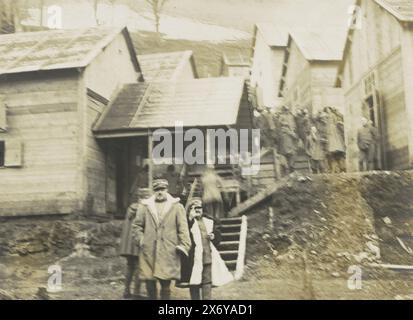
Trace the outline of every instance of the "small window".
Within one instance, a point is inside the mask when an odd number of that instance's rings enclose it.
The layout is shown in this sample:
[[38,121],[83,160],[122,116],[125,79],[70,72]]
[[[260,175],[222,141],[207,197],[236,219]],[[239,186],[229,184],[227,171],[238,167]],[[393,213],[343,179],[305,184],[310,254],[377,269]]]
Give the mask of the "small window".
[[0,141],[0,167],[4,167],[5,161],[5,143],[4,141]]
[[15,168],[22,167],[23,161],[23,146],[22,142],[18,139],[7,139],[5,140],[0,140],[0,167]]
[[0,96],[0,132],[6,132],[7,128],[6,115],[6,105],[5,105],[3,96]]

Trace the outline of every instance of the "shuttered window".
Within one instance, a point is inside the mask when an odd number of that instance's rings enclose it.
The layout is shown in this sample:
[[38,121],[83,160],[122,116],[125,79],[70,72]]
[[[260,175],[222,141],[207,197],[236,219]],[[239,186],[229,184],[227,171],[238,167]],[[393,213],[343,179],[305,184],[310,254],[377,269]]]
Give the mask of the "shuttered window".
[[3,141],[0,141],[0,167],[7,167],[14,168],[23,166],[23,145],[20,139],[7,139]]
[[4,102],[4,100],[1,95],[0,98],[0,132],[5,132],[7,128],[6,117],[6,106]]

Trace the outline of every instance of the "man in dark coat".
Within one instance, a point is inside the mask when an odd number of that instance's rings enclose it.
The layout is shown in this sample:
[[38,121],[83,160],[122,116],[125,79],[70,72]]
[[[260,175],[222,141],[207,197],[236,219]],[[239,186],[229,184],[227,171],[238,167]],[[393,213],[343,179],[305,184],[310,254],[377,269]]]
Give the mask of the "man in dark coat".
[[181,262],[180,255],[187,256],[191,245],[188,226],[185,209],[179,202],[179,198],[174,198],[168,194],[168,181],[163,179],[155,179],[153,185],[154,195],[148,199],[142,201],[138,208],[136,217],[133,223],[132,228],[134,238],[140,249],[139,262],[139,275],[141,279],[146,281],[148,294],[150,299],[155,300],[158,296],[156,286],[156,281],[160,281],[161,289],[160,295],[162,300],[166,300],[170,299],[170,286],[172,280],[179,280],[181,273]]
[[359,157],[359,165],[360,171],[374,170],[374,162],[376,155],[376,146],[379,138],[377,129],[371,124],[369,122],[366,118],[362,118],[362,126],[358,132],[358,145],[360,154]]
[[271,148],[274,144],[274,137],[275,126],[272,114],[265,108],[258,107],[256,110],[254,120],[254,129],[260,129],[261,142],[261,146]]
[[287,122],[282,122],[281,125],[280,138],[279,153],[284,156],[287,160],[290,170],[294,170],[294,166],[295,156],[297,152],[298,144],[298,138],[294,131],[290,127]]
[[132,223],[135,218],[138,207],[138,203],[133,203],[128,208],[122,230],[120,242],[120,250],[119,255],[126,258],[127,264],[127,268],[125,278],[125,286],[123,298],[128,299],[132,297],[130,289],[133,279],[134,281],[134,293],[136,296],[139,295],[140,286],[140,282],[137,273],[139,258],[139,249],[132,237]]
[[306,139],[305,144],[305,149],[307,154],[310,158],[311,167],[314,173],[324,173],[325,165],[324,167],[325,158],[325,154],[323,148],[323,140],[319,134],[316,127],[312,125],[311,130]]
[[308,135],[310,134],[311,130],[311,120],[308,113],[308,109],[307,108],[303,108],[298,111],[296,118],[297,130],[297,134],[303,143],[304,144]]

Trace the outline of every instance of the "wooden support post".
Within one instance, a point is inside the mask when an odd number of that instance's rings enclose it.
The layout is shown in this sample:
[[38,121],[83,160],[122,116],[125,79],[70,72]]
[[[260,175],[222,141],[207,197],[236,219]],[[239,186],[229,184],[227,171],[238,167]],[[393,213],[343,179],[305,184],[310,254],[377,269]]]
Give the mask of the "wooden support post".
[[148,166],[149,164],[148,176],[149,174],[148,179],[149,188],[152,192],[153,176],[153,136],[152,132],[149,131],[148,136],[148,157],[149,161]]
[[404,84],[405,86],[404,90],[405,98],[405,113],[407,128],[407,139],[409,158],[409,166],[413,166],[413,74],[411,71],[413,67],[413,32],[409,30],[410,31],[403,30],[402,35],[402,67],[404,79]]
[[236,191],[236,206],[238,206],[241,202],[240,189],[239,187]]
[[281,169],[280,164],[278,160],[277,155],[278,155],[276,149],[273,149],[273,156],[274,166],[275,176],[276,180],[282,179],[281,178]]

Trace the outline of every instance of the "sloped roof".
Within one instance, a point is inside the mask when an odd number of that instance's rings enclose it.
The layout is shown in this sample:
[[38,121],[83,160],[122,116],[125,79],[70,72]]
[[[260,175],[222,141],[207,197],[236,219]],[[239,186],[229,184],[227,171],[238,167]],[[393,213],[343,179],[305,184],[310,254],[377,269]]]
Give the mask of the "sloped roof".
[[346,29],[340,30],[338,29],[333,31],[311,30],[312,31],[296,30],[292,31],[290,35],[299,48],[307,61],[338,61],[342,60],[343,53],[346,39]]
[[279,27],[272,23],[257,23],[255,26],[255,32],[253,33],[259,32],[263,36],[264,40],[268,46],[282,47],[286,47],[287,46],[288,38],[288,27]]
[[175,82],[153,82],[149,84],[143,83],[129,84],[125,85],[109,107],[108,111],[101,116],[94,129],[95,132],[117,131],[156,128],[174,128],[176,121],[183,122],[183,127],[212,127],[236,124],[245,82],[242,78],[228,77],[210,78],[198,79]]
[[409,0],[375,0],[375,2],[386,10],[393,15],[399,20],[403,22],[413,22],[413,1]]
[[167,81],[172,80],[179,79],[179,76],[182,71],[185,64],[189,62],[191,64],[195,77],[197,77],[197,73],[194,62],[193,57],[193,51],[181,51],[177,52],[173,52],[139,55],[138,58],[140,64],[146,81],[154,81],[163,80]]
[[118,34],[123,33],[126,39],[136,70],[140,71],[135,51],[126,28],[104,28],[100,27],[96,28],[65,30],[52,30],[36,32],[24,32],[0,36],[0,74],[7,74],[47,70],[78,68],[86,67],[105,47],[109,45]]

